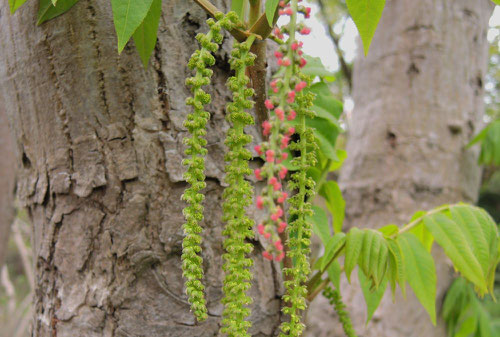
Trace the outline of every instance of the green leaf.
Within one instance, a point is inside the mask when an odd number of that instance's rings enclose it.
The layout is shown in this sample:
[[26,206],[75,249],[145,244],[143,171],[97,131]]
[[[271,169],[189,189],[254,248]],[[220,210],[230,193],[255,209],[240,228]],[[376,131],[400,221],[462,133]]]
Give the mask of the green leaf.
[[266,17],[268,21],[270,27],[273,27],[275,13],[279,3],[279,0],[267,0],[265,4],[265,11]]
[[329,241],[325,248],[325,254],[324,252],[321,268],[322,272],[326,267],[330,260],[336,256],[341,248],[342,248],[346,241],[346,235],[343,233],[338,233],[333,236]]
[[500,0],[492,0],[494,3],[500,6]]
[[232,0],[231,3],[231,11],[233,11],[237,14],[241,21],[244,21],[245,7],[245,1],[247,0]]
[[487,283],[479,261],[473,252],[469,241],[461,227],[456,223],[442,213],[437,213],[424,218],[424,223],[426,227],[432,234],[438,244],[442,246],[446,254],[453,263],[455,268],[467,279],[479,287],[482,293],[487,292]]
[[54,6],[50,0],[40,0],[39,4],[39,8],[37,16],[37,26],[64,13],[74,6],[79,0],[60,0],[57,2],[57,6]]
[[336,153],[335,144],[337,136],[339,133],[340,128],[336,125],[325,119],[318,117],[312,119],[307,117],[306,123],[308,127],[311,127],[319,148],[323,155],[329,159],[336,160]]
[[347,157],[347,151],[346,151],[342,149],[336,149],[336,158],[337,156],[338,160],[332,162],[332,164],[329,169],[330,172],[333,171],[337,170],[342,166],[344,162]]
[[[302,68],[302,72],[306,75],[314,77],[318,76],[322,78],[325,77],[330,77],[328,78],[334,77],[334,73],[326,69],[326,68],[319,57],[314,57],[306,55],[303,55],[307,62],[306,65]],[[321,83],[323,82],[318,82]]]
[[27,0],[8,0],[11,14],[15,13],[15,11],[23,5],[26,1]]
[[346,236],[345,260],[344,264],[344,268],[346,276],[350,283],[350,276],[352,271],[357,264],[358,263],[358,259],[360,255],[363,244],[364,231],[358,229],[358,228],[353,227]]
[[56,6],[58,1],[59,0],[52,0],[53,7],[54,6]]
[[437,277],[433,257],[413,234],[409,233],[404,233],[397,238],[403,254],[403,259],[405,267],[406,279],[418,299],[428,313],[434,325],[436,325],[436,309],[435,302]]
[[479,164],[491,165],[492,164],[496,165],[500,165],[500,120],[495,120],[486,126],[479,134],[475,136],[467,146],[469,147],[481,141],[481,151],[478,160]]
[[390,237],[397,234],[399,232],[399,228],[398,226],[393,224],[389,224],[378,229],[378,231],[382,233],[384,236],[385,237]]
[[365,55],[367,55],[370,45],[385,5],[385,0],[346,0],[347,7],[352,18],[358,29],[363,45]]
[[158,27],[161,15],[161,0],[153,0],[150,8],[144,20],[136,30],[133,35],[134,42],[137,49],[141,58],[144,67],[147,67],[150,56],[152,53],[156,44]]
[[336,260],[332,263],[331,263],[327,270],[327,273],[330,280],[335,287],[336,289],[340,289],[340,284],[341,268],[340,264],[338,260]]
[[325,119],[336,125],[338,124],[338,119],[341,115],[343,111],[343,106],[341,102],[335,98],[328,85],[323,82],[318,82],[310,86],[308,90],[316,95],[314,100],[312,109],[317,115],[317,116]]
[[389,250],[388,267],[389,272],[388,273],[389,283],[390,281],[393,296],[393,300],[395,294],[396,284],[399,284],[404,298],[406,295],[406,289],[405,264],[403,254],[400,246],[397,240],[388,239],[386,242]]
[[339,233],[342,231],[342,227],[343,221],[345,217],[345,201],[343,198],[342,193],[336,181],[331,180],[324,183],[319,191],[320,195],[324,197],[326,201],[327,207],[332,214],[333,218],[333,225],[334,233]]
[[131,38],[133,34],[141,24],[147,15],[151,6],[153,0],[111,0],[114,24],[117,33],[118,43],[118,52],[121,53],[129,39]]
[[324,246],[326,246],[332,236],[331,235],[330,227],[327,214],[321,207],[313,205],[313,215],[307,217],[307,222],[313,224],[313,231],[322,241]]
[[358,276],[360,284],[364,297],[367,307],[367,316],[366,325],[370,321],[374,313],[378,307],[382,299],[384,294],[387,287],[388,279],[385,277],[382,281],[380,286],[376,289],[372,289],[370,280],[364,274],[359,268],[358,270]]

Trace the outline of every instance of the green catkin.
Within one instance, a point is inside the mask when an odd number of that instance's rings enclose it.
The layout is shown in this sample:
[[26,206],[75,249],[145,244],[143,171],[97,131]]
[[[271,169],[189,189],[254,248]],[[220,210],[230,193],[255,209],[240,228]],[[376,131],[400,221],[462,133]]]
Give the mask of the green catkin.
[[[289,217],[292,221],[287,228],[288,239],[287,243],[288,249],[288,256],[293,260],[293,265],[284,269],[286,293],[283,297],[285,304],[283,312],[290,317],[288,321],[282,323],[280,337],[298,337],[302,335],[305,326],[302,322],[302,314],[307,305],[306,301],[307,291],[306,282],[311,271],[309,262],[311,230],[311,225],[307,220],[308,216],[313,216],[312,205],[308,200],[313,200],[315,192],[315,181],[307,175],[307,171],[317,163],[315,155],[316,145],[312,129],[306,125],[306,118],[314,118],[315,114],[311,109],[315,94],[296,89],[295,107],[297,116],[296,132],[299,136],[297,141],[290,144],[290,150],[298,152],[299,156],[292,160],[292,165],[298,168],[291,178],[288,184],[289,189],[296,192],[289,200]],[[287,31],[289,35],[287,42],[288,47],[287,54],[291,61],[292,72],[301,84],[308,85],[309,79],[300,73],[300,68],[305,64],[303,59],[298,60],[295,52],[297,44],[296,33],[309,34],[310,29],[302,24],[297,25],[298,1],[292,0],[290,4],[291,16]]]
[[355,331],[350,317],[345,305],[342,300],[340,292],[336,289],[332,289],[331,287],[327,287],[323,292],[323,295],[328,299],[330,304],[334,306],[335,310],[337,313],[340,321],[343,327],[343,329],[347,337],[358,337]]
[[285,281],[286,293],[283,298],[286,304],[282,311],[290,317],[289,322],[284,322],[281,327],[282,332],[280,336],[298,337],[303,333],[304,325],[301,321],[302,312],[306,309],[307,288],[305,284],[311,271],[309,262],[311,229],[311,224],[307,221],[307,217],[313,215],[312,204],[306,200],[312,200],[315,193],[315,181],[307,176],[308,169],[316,164],[315,151],[316,144],[312,131],[305,123],[306,117],[314,117],[314,113],[310,109],[315,95],[308,93],[301,93],[297,98],[297,113],[298,119],[297,132],[299,136],[299,141],[290,144],[290,149],[299,153],[298,157],[294,158],[291,163],[299,169],[291,177],[288,187],[297,192],[289,200],[289,217],[294,219],[287,228],[289,237],[288,241],[289,257],[293,259],[293,267],[284,269],[284,274],[289,280]]
[[248,163],[252,156],[251,152],[245,148],[252,140],[251,136],[244,133],[244,127],[254,124],[254,119],[246,110],[252,108],[254,103],[248,99],[254,95],[254,90],[247,87],[250,79],[246,75],[246,68],[254,63],[255,55],[248,51],[256,37],[252,35],[243,43],[235,42],[231,55],[230,65],[236,76],[229,78],[227,84],[233,95],[233,100],[227,107],[227,119],[231,126],[227,133],[225,143],[229,150],[225,157],[227,164],[225,169],[226,173],[225,181],[228,185],[224,191],[223,220],[227,223],[223,233],[225,237],[224,246],[226,252],[223,256],[225,263],[223,267],[225,273],[225,277],[223,289],[225,296],[222,301],[224,307],[221,331],[231,337],[250,337],[248,330],[252,324],[245,319],[251,314],[248,306],[252,300],[246,293],[251,286],[250,282],[252,275],[249,269],[254,262],[246,256],[252,251],[252,244],[246,241],[254,237],[252,229],[254,223],[246,214],[246,207],[252,204],[253,188],[244,177],[251,173]]
[[247,41],[241,44],[235,41],[231,56],[230,65],[236,76],[229,78],[227,85],[233,93],[233,102],[227,105],[227,118],[231,125],[227,133],[225,143],[229,150],[225,157],[227,163],[225,181],[228,185],[224,192],[223,219],[227,224],[223,232],[225,236],[224,247],[226,252],[223,257],[225,261],[223,268],[225,272],[225,277],[223,289],[225,296],[222,301],[224,307],[221,332],[225,333],[230,337],[251,336],[247,333],[251,323],[245,320],[250,315],[250,309],[246,306],[251,303],[251,298],[245,293],[250,287],[251,273],[249,268],[252,264],[252,260],[246,256],[252,251],[252,245],[245,241],[255,236],[252,230],[253,221],[247,217],[245,208],[252,204],[253,191],[252,187],[245,177],[251,173],[247,162],[252,156],[250,151],[244,147],[251,142],[252,137],[244,133],[245,126],[254,124],[253,117],[245,110],[253,107],[253,102],[247,98],[254,96],[254,90],[247,87],[249,79],[246,75],[246,68],[254,63],[255,55],[248,52],[256,36],[250,36]]
[[213,71],[209,67],[215,65],[215,57],[211,54],[217,51],[224,36],[220,32],[222,28],[230,30],[233,24],[234,16],[229,14],[225,16],[221,13],[216,13],[216,21],[212,19],[206,20],[211,30],[206,34],[198,34],[196,38],[200,44],[201,48],[193,53],[188,64],[189,69],[195,70],[195,76],[187,79],[186,84],[191,87],[192,97],[187,98],[186,104],[193,107],[193,112],[187,115],[184,125],[189,131],[190,136],[183,139],[187,147],[185,154],[189,157],[182,162],[187,168],[184,178],[189,184],[182,197],[189,205],[183,209],[183,213],[186,221],[183,226],[184,234],[182,257],[182,266],[188,300],[191,305],[191,309],[197,320],[202,321],[207,318],[207,311],[204,293],[204,287],[202,283],[203,273],[201,251],[201,236],[202,228],[199,223],[203,220],[203,204],[204,196],[200,191],[206,187],[204,171],[205,167],[205,157],[207,153],[205,136],[206,132],[206,123],[211,115],[203,107],[211,102],[211,96],[201,88],[210,84]]

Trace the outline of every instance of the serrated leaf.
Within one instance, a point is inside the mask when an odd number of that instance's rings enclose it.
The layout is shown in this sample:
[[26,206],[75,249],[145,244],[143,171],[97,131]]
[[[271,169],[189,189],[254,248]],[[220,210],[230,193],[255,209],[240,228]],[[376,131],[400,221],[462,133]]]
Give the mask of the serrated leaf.
[[161,14],[161,0],[153,0],[150,8],[144,20],[139,26],[133,35],[134,42],[142,61],[144,67],[147,67],[149,59],[155,47],[157,39],[157,33],[159,25]]
[[386,277],[383,279],[380,286],[376,289],[372,289],[370,280],[364,274],[359,268],[358,271],[358,276],[360,284],[364,297],[367,307],[367,316],[366,325],[370,321],[374,313],[378,307],[382,299],[386,289],[388,281]]
[[332,237],[329,224],[328,217],[325,211],[321,207],[313,205],[313,216],[307,216],[307,222],[313,224],[313,231],[322,241],[325,247],[329,241]]
[[231,3],[231,11],[233,11],[237,14],[241,21],[243,21],[246,19],[244,18],[245,2],[247,0],[232,0]]
[[352,271],[357,264],[358,263],[358,259],[360,255],[363,244],[364,231],[362,231],[357,228],[352,228],[346,236],[345,260],[344,264],[344,268],[346,276],[350,283],[350,276]]
[[51,0],[40,0],[39,5],[37,16],[37,26],[66,12],[76,4],[80,0],[60,0],[57,2],[57,6],[54,6]]
[[111,0],[113,18],[118,40],[118,51],[120,54],[126,44],[143,21],[147,15],[151,6],[153,0]]
[[401,291],[404,297],[406,297],[406,279],[404,258],[402,252],[401,248],[398,241],[389,239],[386,242],[389,249],[389,281],[391,282],[391,286],[393,297],[395,293],[396,283],[400,285]]
[[15,11],[21,7],[26,1],[27,0],[8,0],[11,14],[15,13]]
[[339,251],[345,243],[346,239],[346,235],[345,234],[340,232],[340,233],[335,234],[329,241],[325,248],[325,251],[324,256],[322,261],[321,270],[323,271],[332,258],[337,255]]
[[401,248],[403,255],[403,260],[405,265],[406,279],[418,299],[428,313],[434,325],[436,325],[436,308],[435,304],[436,292],[436,282],[437,284],[436,272],[433,258],[417,238],[412,233],[405,233],[399,236],[397,240]]
[[274,19],[275,14],[280,0],[267,0],[265,4],[265,11],[266,17],[268,21],[270,27],[273,27]]
[[325,198],[328,210],[332,213],[333,221],[333,227],[334,233],[340,233],[342,230],[342,226],[345,216],[345,201],[343,198],[342,193],[339,186],[338,186],[337,182],[331,180],[324,183],[321,188],[319,194]]
[[371,42],[385,6],[385,0],[346,0],[348,10],[357,28],[362,41],[364,52],[367,55]]
[[[334,77],[334,73],[326,69],[321,60],[319,57],[314,57],[307,55],[304,56],[307,62],[306,65],[302,68],[302,72],[306,75],[314,77],[318,76],[322,78],[325,77]],[[317,83],[321,83],[323,82],[319,82]]]
[[380,248],[380,244],[377,240],[376,234],[371,230],[365,230],[364,233],[361,251],[358,263],[361,268],[367,277],[370,277],[372,270],[370,263],[370,260],[372,257],[375,258],[378,256],[378,250],[372,246],[375,244]]
[[437,243],[442,246],[446,254],[453,263],[455,268],[467,279],[479,287],[482,293],[487,293],[487,283],[480,264],[473,252],[468,240],[458,224],[453,221],[442,213],[437,213],[424,218],[424,223],[426,227],[432,234]]

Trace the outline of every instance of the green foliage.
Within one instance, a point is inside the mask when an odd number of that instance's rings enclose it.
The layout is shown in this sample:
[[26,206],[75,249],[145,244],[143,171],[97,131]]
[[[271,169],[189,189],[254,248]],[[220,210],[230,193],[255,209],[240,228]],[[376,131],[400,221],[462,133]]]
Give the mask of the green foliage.
[[323,294],[329,301],[330,304],[334,306],[335,310],[342,325],[344,331],[347,337],[358,337],[355,331],[350,317],[345,305],[342,301],[341,295],[337,288],[333,289],[331,287],[327,287],[324,291]]
[[56,5],[50,0],[40,0],[38,12],[37,17],[37,24],[39,25],[64,13],[74,6],[79,0],[59,0]]
[[9,5],[11,14],[12,14],[26,2],[26,0],[8,0]]
[[267,0],[265,4],[265,11],[266,17],[270,26],[273,26],[274,17],[280,0]]
[[471,141],[468,145],[469,147],[477,143],[481,143],[481,150],[480,155],[478,161],[480,164],[491,165],[500,165],[500,120],[495,120],[489,124],[475,137]]
[[206,34],[198,34],[197,39],[202,48],[194,52],[188,64],[189,69],[197,71],[195,76],[187,79],[186,84],[190,86],[193,97],[186,99],[186,104],[193,107],[193,112],[187,115],[184,125],[191,135],[183,140],[188,147],[184,153],[190,157],[182,161],[188,168],[184,176],[189,185],[181,198],[190,205],[183,210],[186,221],[183,227],[185,235],[183,242],[183,251],[182,255],[183,265],[183,274],[186,280],[186,290],[192,310],[198,320],[205,320],[208,316],[203,292],[204,287],[201,281],[203,274],[201,252],[201,238],[200,234],[202,230],[200,223],[203,219],[203,208],[202,203],[204,196],[200,191],[206,187],[204,171],[207,142],[204,138],[206,132],[205,127],[210,116],[208,112],[204,110],[204,106],[212,101],[210,95],[202,90],[203,86],[209,85],[213,71],[207,68],[214,65],[215,59],[211,53],[217,51],[223,38],[220,32],[222,28],[230,29],[233,23],[231,20],[233,16],[225,16],[221,12],[217,16],[217,22],[212,19],[206,20],[211,30]]
[[388,281],[387,277],[384,277],[381,284],[378,288],[372,288],[371,283],[360,269],[358,269],[358,277],[360,284],[366,304],[367,308],[367,315],[366,324],[370,321],[375,311],[379,305],[386,290]]
[[333,229],[335,233],[340,233],[342,229],[342,225],[345,215],[345,202],[342,196],[342,193],[339,186],[338,186],[337,182],[331,180],[324,183],[320,189],[319,194],[325,198],[326,204],[328,209],[331,213],[333,217]]
[[231,11],[235,12],[238,15],[239,19],[243,21],[244,19],[245,7],[247,0],[232,0],[231,3]]
[[406,233],[397,238],[402,252],[404,264],[404,269],[406,273],[405,277],[416,296],[428,313],[433,323],[436,324],[436,309],[435,305],[436,287],[437,280],[434,262],[432,256],[412,233]]
[[345,236],[337,234],[326,244],[325,254],[320,258],[321,262],[318,267],[321,274],[340,255],[345,254],[344,270],[349,281],[352,270],[358,265],[361,283],[368,309],[368,319],[372,316],[385,291],[388,283],[394,296],[396,285],[399,285],[404,296],[406,281],[428,313],[434,325],[436,321],[435,297],[436,293],[436,274],[433,257],[428,246],[435,242],[443,247],[444,251],[453,263],[455,269],[474,285],[476,291],[482,296],[486,293],[493,293],[495,269],[500,260],[499,255],[499,236],[498,229],[492,218],[482,209],[464,204],[442,206],[427,212],[418,212],[412,217],[412,221],[401,229],[394,225],[388,225],[378,230],[352,228]]
[[385,0],[346,0],[347,7],[352,18],[358,29],[362,41],[365,54],[367,54],[373,37],[379,21],[382,15],[383,10],[385,6]]
[[228,185],[224,191],[223,220],[227,223],[223,233],[226,237],[224,244],[226,252],[223,257],[225,261],[223,268],[226,274],[223,289],[225,296],[222,301],[224,307],[221,332],[230,337],[240,337],[249,336],[248,329],[252,324],[245,319],[250,315],[250,309],[245,306],[251,303],[251,298],[245,293],[251,286],[250,281],[252,276],[249,269],[253,262],[247,255],[252,251],[253,245],[247,241],[255,236],[252,230],[253,222],[246,214],[245,208],[252,204],[253,188],[244,176],[251,174],[247,161],[252,157],[251,152],[244,147],[251,142],[252,137],[244,133],[244,127],[255,124],[253,118],[246,110],[253,107],[253,102],[248,99],[254,95],[254,90],[246,87],[250,81],[246,73],[247,67],[253,65],[255,57],[249,50],[256,36],[252,35],[244,44],[234,43],[230,62],[231,68],[236,74],[227,81],[228,86],[233,93],[233,102],[227,106],[228,113],[227,118],[231,125],[225,143],[229,150],[225,157],[227,163],[225,181]]
[[492,0],[496,5],[500,5],[500,0]]
[[134,42],[143,63],[144,67],[147,67],[150,56],[154,50],[157,38],[157,33],[159,25],[159,21],[161,16],[161,0],[153,0],[150,8],[145,18],[133,34]]
[[492,337],[497,335],[499,331],[494,332],[491,317],[483,303],[478,299],[469,283],[464,278],[458,277],[452,284],[448,290],[445,297],[442,309],[442,314],[447,326],[448,336],[452,337],[457,336]]
[[117,35],[118,43],[118,51],[120,54],[128,41],[139,27],[147,15],[152,4],[153,0],[111,0],[114,23]]

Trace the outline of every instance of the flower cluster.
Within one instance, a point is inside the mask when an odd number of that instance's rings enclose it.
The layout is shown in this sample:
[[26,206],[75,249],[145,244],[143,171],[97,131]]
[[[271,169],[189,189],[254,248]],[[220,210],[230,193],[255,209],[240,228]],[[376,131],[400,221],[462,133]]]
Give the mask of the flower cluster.
[[250,315],[250,309],[246,306],[251,303],[251,299],[246,293],[251,286],[250,282],[252,275],[249,269],[252,264],[252,260],[246,256],[252,251],[252,244],[246,241],[254,237],[252,229],[254,222],[247,217],[245,208],[252,204],[253,188],[244,177],[252,173],[247,162],[252,158],[251,152],[244,147],[251,142],[252,137],[244,133],[244,127],[254,124],[254,119],[246,110],[252,108],[254,103],[248,99],[254,95],[254,90],[247,87],[250,80],[246,74],[247,67],[253,65],[256,56],[248,51],[255,39],[255,35],[251,35],[244,43],[235,42],[231,54],[230,65],[236,76],[229,78],[227,84],[233,95],[233,100],[227,107],[227,118],[231,125],[227,133],[225,143],[229,150],[225,157],[227,164],[225,169],[226,173],[225,182],[229,185],[224,189],[223,220],[227,223],[223,232],[225,236],[224,247],[226,252],[223,256],[225,263],[223,267],[225,274],[225,278],[223,288],[225,296],[222,301],[224,307],[221,332],[230,337],[249,337],[248,329],[252,324],[245,319]]
[[185,154],[189,157],[182,162],[188,168],[184,176],[189,185],[182,197],[189,205],[183,211],[186,221],[183,227],[185,236],[183,242],[182,261],[183,275],[186,280],[186,290],[192,311],[198,320],[203,321],[208,317],[204,295],[204,287],[201,281],[203,274],[201,252],[201,238],[200,234],[202,230],[200,223],[203,219],[203,208],[202,203],[204,196],[200,191],[206,186],[204,173],[206,152],[207,153],[205,136],[206,132],[206,124],[210,116],[208,112],[204,110],[204,106],[210,103],[211,99],[210,95],[201,88],[210,84],[213,71],[207,68],[215,64],[215,59],[212,54],[217,51],[224,36],[220,32],[222,28],[231,29],[236,19],[233,15],[217,13],[216,21],[212,19],[206,20],[211,30],[206,34],[198,34],[196,38],[202,47],[193,53],[189,61],[188,66],[191,70],[195,70],[195,76],[187,79],[186,84],[191,87],[192,96],[186,100],[186,104],[193,107],[193,112],[187,115],[184,125],[190,133],[190,137],[186,137],[184,141],[187,146]]
[[328,299],[330,304],[334,306],[336,312],[343,327],[343,329],[347,337],[358,337],[355,331],[350,317],[345,305],[342,300],[340,293],[337,289],[332,289],[331,287],[327,287],[323,292],[323,295]]
[[289,123],[297,118],[297,102],[296,97],[307,87],[307,82],[298,76],[298,70],[306,65],[306,61],[302,56],[302,43],[295,39],[296,30],[302,34],[309,34],[310,29],[302,24],[296,25],[297,11],[309,15],[310,9],[297,5],[297,1],[292,1],[291,5],[286,5],[284,1],[280,1],[279,15],[287,15],[291,17],[290,23],[283,27],[274,29],[274,34],[282,40],[287,33],[288,38],[285,44],[281,46],[275,53],[277,63],[281,68],[270,83],[273,94],[265,102],[266,108],[271,111],[271,118],[262,124],[262,133],[268,140],[255,147],[255,151],[265,162],[263,167],[254,171],[255,177],[259,180],[267,180],[267,185],[262,194],[256,198],[257,208],[262,209],[267,208],[270,217],[257,226],[258,232],[269,242],[262,256],[270,260],[280,261],[285,257],[284,247],[279,235],[286,230],[287,224],[284,212],[284,204],[289,195],[283,190],[282,182],[289,171],[283,163],[289,156],[287,149],[296,129]]

